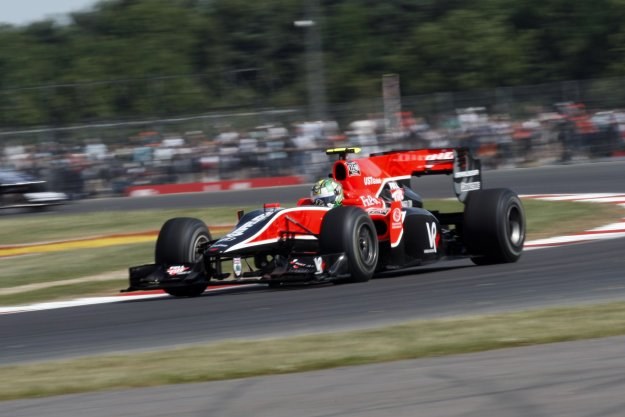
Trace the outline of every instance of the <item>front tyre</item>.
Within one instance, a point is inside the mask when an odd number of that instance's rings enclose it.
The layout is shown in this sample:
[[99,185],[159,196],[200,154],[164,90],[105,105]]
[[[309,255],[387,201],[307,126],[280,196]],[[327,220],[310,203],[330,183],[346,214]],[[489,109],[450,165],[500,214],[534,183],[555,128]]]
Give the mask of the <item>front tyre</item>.
[[336,253],[343,252],[347,256],[350,276],[349,282],[366,282],[373,276],[378,262],[379,254],[379,249],[376,229],[370,217],[361,208],[350,206],[339,206],[327,212],[323,219],[319,239],[319,246],[321,253]]
[[463,229],[464,241],[473,262],[478,265],[516,262],[522,254],[526,231],[525,212],[522,204],[517,194],[508,189],[487,189],[470,192],[465,204]]
[[[211,235],[205,223],[198,219],[192,218],[172,218],[165,222],[160,231],[157,240],[155,250],[155,264],[176,265],[194,263],[198,262],[201,258],[202,254],[202,249],[211,239]],[[193,297],[201,295],[208,286],[204,283],[199,284],[192,284],[182,287],[165,288],[164,291],[171,295],[179,297]]]

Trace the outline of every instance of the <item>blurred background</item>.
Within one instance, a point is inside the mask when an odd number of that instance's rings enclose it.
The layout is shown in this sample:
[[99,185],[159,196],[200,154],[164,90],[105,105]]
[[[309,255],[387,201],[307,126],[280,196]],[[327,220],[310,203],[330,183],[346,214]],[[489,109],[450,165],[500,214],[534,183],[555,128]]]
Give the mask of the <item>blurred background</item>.
[[362,146],[366,153],[395,148],[469,146],[489,169],[576,161],[625,155],[625,3],[611,0],[471,0],[266,0],[255,2],[244,0],[84,0],[76,10],[25,22],[0,24],[0,167],[22,171],[47,180],[51,188],[78,198],[123,195],[128,186],[293,175],[309,180],[325,173],[328,161],[321,150],[333,146]]

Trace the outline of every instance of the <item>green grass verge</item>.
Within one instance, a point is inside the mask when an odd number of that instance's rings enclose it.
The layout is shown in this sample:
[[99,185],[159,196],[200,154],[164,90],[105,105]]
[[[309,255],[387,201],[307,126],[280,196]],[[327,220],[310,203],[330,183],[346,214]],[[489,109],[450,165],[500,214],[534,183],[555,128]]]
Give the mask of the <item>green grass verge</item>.
[[271,340],[249,341],[231,341],[148,353],[111,355],[15,366],[0,367],[0,400],[47,396],[92,391],[208,381],[316,370],[335,367],[474,352],[539,344],[621,335],[625,334],[625,302],[591,306],[584,306],[461,318],[419,321],[383,328],[342,333],[323,334]]
[[[0,305],[12,305],[82,296],[101,295],[113,295],[126,286],[123,280],[126,276],[125,272],[111,277],[111,282],[91,282],[90,278],[113,271],[125,271],[129,266],[152,262],[154,245],[150,242],[88,249],[78,249],[0,259]],[[41,216],[21,218],[19,223],[9,219],[0,219],[0,243],[12,244],[85,237],[106,234],[139,232],[147,230],[158,230],[164,221],[172,217],[185,216],[202,218],[208,225],[234,223],[234,214],[238,208],[220,208],[184,210],[150,210],[126,213],[122,216],[113,212],[68,216]],[[613,205],[565,202],[550,202],[524,199],[527,219],[528,240],[577,232],[620,220],[625,212],[620,207]],[[2,294],[2,289],[31,284],[41,284],[83,278],[84,282],[27,291],[17,294]],[[455,200],[433,200],[427,202],[426,208],[446,212],[462,210],[462,205]]]
[[236,221],[236,210],[241,209],[252,209],[249,207],[229,207],[223,208],[160,210],[115,211],[88,213],[77,215],[56,215],[27,217],[23,216],[17,221],[13,218],[0,219],[0,242],[5,245],[63,240],[102,235],[118,234],[159,230],[165,221],[173,217],[196,217],[204,220],[208,225],[233,225]]
[[0,288],[4,288],[36,283],[43,283],[97,275],[112,271],[119,271],[126,270],[131,265],[153,262],[154,252],[154,243],[140,243],[124,245],[104,247],[89,249],[83,249],[28,255],[0,260],[2,267],[0,274]]

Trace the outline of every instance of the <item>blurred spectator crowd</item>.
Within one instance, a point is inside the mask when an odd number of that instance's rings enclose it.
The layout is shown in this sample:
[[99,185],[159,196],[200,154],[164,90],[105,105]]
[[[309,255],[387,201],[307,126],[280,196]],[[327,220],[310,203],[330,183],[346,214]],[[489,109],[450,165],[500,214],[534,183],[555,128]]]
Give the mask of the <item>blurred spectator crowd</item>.
[[489,115],[484,107],[458,108],[455,113],[430,122],[406,112],[397,115],[397,123],[390,124],[384,119],[375,117],[351,122],[343,129],[335,122],[300,122],[289,126],[265,125],[245,130],[225,128],[212,137],[201,131],[178,133],[142,132],[122,143],[111,145],[97,139],[84,140],[79,146],[50,142],[4,145],[0,150],[0,167],[19,170],[47,181],[50,189],[65,192],[74,199],[123,195],[127,187],[134,185],[199,182],[234,179],[299,175],[307,182],[326,174],[330,161],[323,151],[328,148],[347,146],[361,147],[364,155],[394,149],[458,146],[469,147],[482,161],[486,170],[546,163],[565,163],[575,160],[625,155],[625,111],[615,110],[590,112],[580,103],[557,103],[553,112],[542,112],[527,120],[514,120],[506,115]]

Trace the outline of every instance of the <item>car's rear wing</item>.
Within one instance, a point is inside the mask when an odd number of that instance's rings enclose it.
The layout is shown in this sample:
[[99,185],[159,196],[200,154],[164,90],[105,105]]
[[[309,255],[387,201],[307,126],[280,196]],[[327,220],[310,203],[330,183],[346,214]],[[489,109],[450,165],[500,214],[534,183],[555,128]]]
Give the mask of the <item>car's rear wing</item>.
[[464,202],[468,192],[481,189],[482,185],[480,160],[473,157],[469,149],[465,148],[433,148],[410,150],[396,150],[372,154],[368,157],[351,161],[347,159],[347,154],[359,152],[357,148],[341,148],[327,151],[328,154],[338,154],[340,159],[334,163],[333,174],[335,179],[354,184],[358,189],[361,181],[365,187],[381,184],[389,180],[403,180],[414,176],[418,177],[426,175],[441,174],[453,175],[454,192],[460,201]]
[[481,165],[481,161],[473,156],[470,150],[466,148],[460,148],[456,150],[456,157],[454,161],[453,176],[453,181],[454,191],[459,201],[464,202],[469,192],[481,189],[482,188]]

